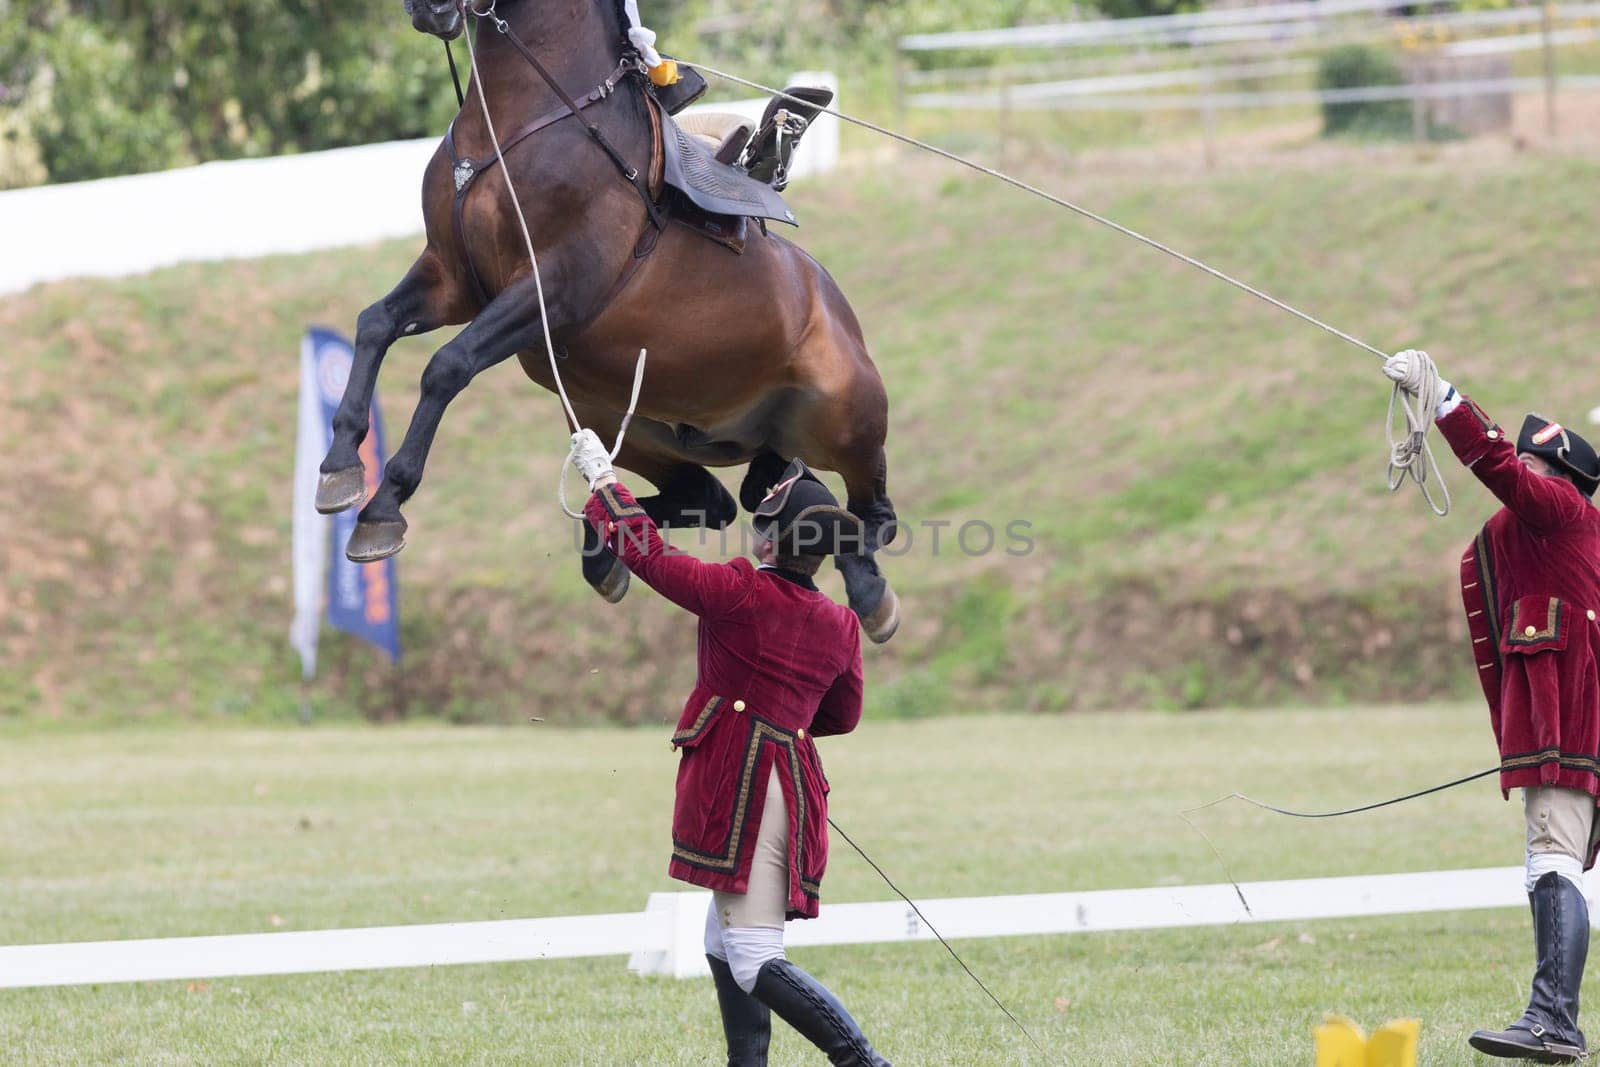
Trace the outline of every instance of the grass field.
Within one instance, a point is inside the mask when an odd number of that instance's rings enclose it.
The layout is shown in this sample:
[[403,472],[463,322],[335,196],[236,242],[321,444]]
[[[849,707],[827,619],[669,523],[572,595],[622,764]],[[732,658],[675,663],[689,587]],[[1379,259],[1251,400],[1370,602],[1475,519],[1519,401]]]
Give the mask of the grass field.
[[[185,935],[640,910],[649,892],[669,888],[663,846],[674,762],[658,729],[526,727],[257,730],[179,727],[93,732],[0,729],[0,944]],[[1024,716],[865,723],[856,735],[825,742],[836,819],[915,897],[940,897],[1217,882],[1224,877],[1208,847],[1175,813],[1236,789],[1275,802],[1321,809],[1380,798],[1475,769],[1494,758],[1480,707],[1293,712]],[[1422,1064],[1470,1064],[1463,1033],[1521,1010],[1530,950],[1526,912],[1509,910],[1380,919],[959,942],[957,948],[1053,1054],[1038,1058],[935,944],[805,949],[795,956],[837,990],[896,1064],[1306,1065],[1312,1027],[1327,1010],[1348,1013],[1370,1026],[1404,1014],[1424,1020]],[[508,1062],[543,1064],[708,1064],[721,1040],[708,982],[637,979],[617,959],[0,992],[0,1060],[33,1064]],[[1395,808],[1315,825],[1274,817],[1234,802],[1198,818],[1241,881],[1516,864],[1520,854],[1520,813],[1485,782]],[[836,840],[824,903],[890,898],[868,867]],[[775,1064],[816,1062],[793,1034],[778,1034]]]

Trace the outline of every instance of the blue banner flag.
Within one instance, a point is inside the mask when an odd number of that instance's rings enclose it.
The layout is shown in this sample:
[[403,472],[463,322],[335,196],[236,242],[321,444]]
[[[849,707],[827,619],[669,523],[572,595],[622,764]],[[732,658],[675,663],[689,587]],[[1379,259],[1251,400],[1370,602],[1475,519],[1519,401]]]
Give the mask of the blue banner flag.
[[[340,403],[353,361],[353,348],[341,335],[323,328],[311,328],[303,343],[300,436],[297,453],[295,545],[297,616],[290,637],[300,651],[307,678],[315,672],[316,627],[320,614],[314,602],[321,599],[322,546],[327,545],[327,618],[331,625],[377,646],[396,662],[400,657],[398,598],[394,559],[357,565],[346,558],[345,549],[355,528],[358,510],[354,507],[327,520],[314,513],[315,467],[332,440],[332,419]],[[375,398],[369,411],[370,429],[360,449],[369,499],[383,479],[385,450],[381,420]],[[325,536],[331,521],[331,537]]]

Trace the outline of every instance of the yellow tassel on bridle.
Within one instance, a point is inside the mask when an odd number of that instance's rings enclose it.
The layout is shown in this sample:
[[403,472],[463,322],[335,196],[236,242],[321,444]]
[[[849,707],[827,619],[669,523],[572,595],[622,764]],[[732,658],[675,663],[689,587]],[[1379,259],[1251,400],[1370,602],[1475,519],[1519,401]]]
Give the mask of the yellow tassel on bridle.
[[663,88],[677,83],[682,80],[676,60],[663,58],[660,64],[648,69],[648,76],[651,83],[658,88]]

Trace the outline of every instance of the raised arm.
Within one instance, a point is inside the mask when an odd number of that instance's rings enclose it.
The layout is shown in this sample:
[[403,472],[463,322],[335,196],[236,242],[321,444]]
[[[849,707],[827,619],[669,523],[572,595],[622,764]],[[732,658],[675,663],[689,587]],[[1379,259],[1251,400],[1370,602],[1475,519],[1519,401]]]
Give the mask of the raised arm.
[[1437,381],[1438,390],[1428,402],[1437,402],[1436,424],[1458,458],[1520,521],[1540,530],[1554,530],[1583,518],[1589,505],[1583,494],[1568,480],[1542,476],[1526,468],[1518,457],[1514,441],[1475,403],[1438,376],[1426,353],[1410,349],[1388,357],[1382,372],[1413,397],[1432,390],[1431,382]]
[[604,542],[636,576],[667,599],[700,617],[716,617],[731,611],[749,592],[751,569],[730,564],[711,564],[667,546],[652,520],[624,485],[616,481],[597,485],[584,509],[586,518]]
[[1580,491],[1567,479],[1541,476],[1528,469],[1518,458],[1514,442],[1476,403],[1461,395],[1459,403],[1437,420],[1438,427],[1460,461],[1509,509],[1522,521],[1538,529],[1553,530],[1579,520],[1585,515],[1588,504]]

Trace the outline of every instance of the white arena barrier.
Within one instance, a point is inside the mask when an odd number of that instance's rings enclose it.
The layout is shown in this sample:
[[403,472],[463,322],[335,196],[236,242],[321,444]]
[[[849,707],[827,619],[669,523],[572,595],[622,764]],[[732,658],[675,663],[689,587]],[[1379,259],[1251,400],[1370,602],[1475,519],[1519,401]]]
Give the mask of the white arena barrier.
[[[629,954],[629,968],[640,974],[686,978],[707,974],[702,934],[709,892],[653,893],[644,912],[334,930],[0,947],[0,989],[447,965]],[[948,939],[1061,934],[1340,918],[1526,906],[1522,866],[1246,883],[1165,887],[919,901],[919,908]],[[791,947],[932,940],[934,934],[903,901],[827,905],[820,919],[789,924],[786,938]]]
[[[0,192],[0,229],[6,253],[0,257],[0,294],[21,291],[37,283],[73,277],[119,277],[184,262],[250,258],[355,245],[421,234],[420,183],[424,167],[440,142],[434,137],[278,157],[210,163],[163,172]],[[839,120],[821,115],[800,145],[792,173],[797,179],[826,172],[838,164]],[[760,117],[766,98],[704,105],[704,109]],[[829,72],[800,72],[790,83],[837,86]]]

